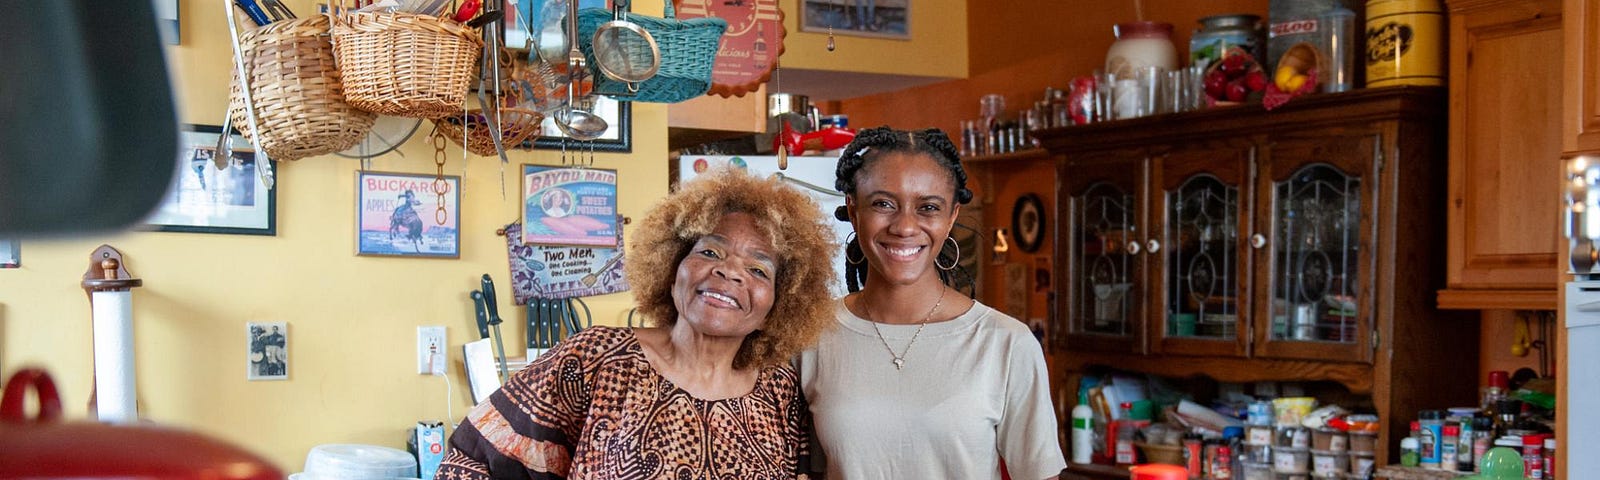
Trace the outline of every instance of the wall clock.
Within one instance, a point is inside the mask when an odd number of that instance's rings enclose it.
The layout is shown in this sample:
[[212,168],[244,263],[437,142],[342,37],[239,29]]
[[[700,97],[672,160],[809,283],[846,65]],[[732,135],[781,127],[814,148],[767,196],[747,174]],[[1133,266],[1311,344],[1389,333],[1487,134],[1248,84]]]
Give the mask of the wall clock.
[[1045,219],[1043,212],[1042,202],[1036,194],[1028,193],[1019,198],[1014,207],[1012,215],[1012,233],[1018,248],[1027,253],[1035,253],[1041,245],[1045,229]]
[[726,20],[729,26],[722,39],[712,77],[712,85],[709,92],[723,97],[740,96],[753,92],[769,80],[779,58],[784,50],[783,41],[786,36],[783,20],[784,16],[778,5],[778,0],[677,0],[674,4],[678,18],[720,17]]

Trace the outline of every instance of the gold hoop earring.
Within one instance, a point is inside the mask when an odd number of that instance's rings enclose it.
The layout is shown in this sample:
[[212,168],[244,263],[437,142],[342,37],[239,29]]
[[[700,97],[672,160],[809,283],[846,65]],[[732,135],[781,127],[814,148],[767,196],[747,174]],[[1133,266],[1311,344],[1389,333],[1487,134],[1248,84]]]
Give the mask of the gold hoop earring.
[[948,267],[939,263],[938,261],[938,257],[935,258],[935,264],[940,270],[947,271],[953,270],[959,266],[960,258],[959,243],[952,237],[947,235],[946,243],[952,244],[955,248],[954,260]]
[[861,259],[850,258],[849,246],[854,243],[856,243],[856,235],[854,231],[852,231],[847,238],[845,243],[846,251],[846,261],[851,265],[859,265],[865,262],[866,258],[863,250]]

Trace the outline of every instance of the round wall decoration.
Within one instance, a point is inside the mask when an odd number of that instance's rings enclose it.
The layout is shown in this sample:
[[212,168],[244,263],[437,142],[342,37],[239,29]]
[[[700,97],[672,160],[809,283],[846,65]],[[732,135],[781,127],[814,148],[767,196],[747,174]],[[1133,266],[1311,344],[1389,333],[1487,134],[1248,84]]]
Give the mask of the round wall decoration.
[[723,36],[712,74],[712,85],[708,93],[724,97],[739,96],[755,91],[770,79],[779,57],[783,53],[786,30],[783,24],[784,16],[778,5],[778,0],[676,0],[677,17],[684,18],[720,17],[728,21],[728,28]]
[[1036,194],[1029,193],[1020,197],[1013,208],[1012,217],[1012,233],[1016,241],[1017,246],[1023,251],[1029,253],[1036,252],[1041,245],[1045,230],[1045,217],[1042,202]]

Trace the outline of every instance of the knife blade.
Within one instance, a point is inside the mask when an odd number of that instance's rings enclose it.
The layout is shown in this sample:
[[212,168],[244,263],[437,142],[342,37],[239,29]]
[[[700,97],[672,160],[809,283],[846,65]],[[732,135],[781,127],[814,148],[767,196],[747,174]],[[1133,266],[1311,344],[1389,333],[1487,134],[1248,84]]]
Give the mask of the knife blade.
[[485,305],[484,297],[481,291],[473,290],[471,296],[475,305],[475,314],[476,324],[481,338],[490,338],[488,318]]

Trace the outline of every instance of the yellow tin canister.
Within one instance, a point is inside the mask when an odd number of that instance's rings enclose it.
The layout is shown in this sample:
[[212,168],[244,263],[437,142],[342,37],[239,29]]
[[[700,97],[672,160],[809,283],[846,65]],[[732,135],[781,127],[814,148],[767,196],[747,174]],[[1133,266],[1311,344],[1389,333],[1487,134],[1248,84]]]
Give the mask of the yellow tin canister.
[[1366,31],[1366,81],[1368,87],[1404,85],[1444,86],[1444,60],[1443,29],[1446,23],[1439,0],[1369,0],[1366,5],[1367,14]]

